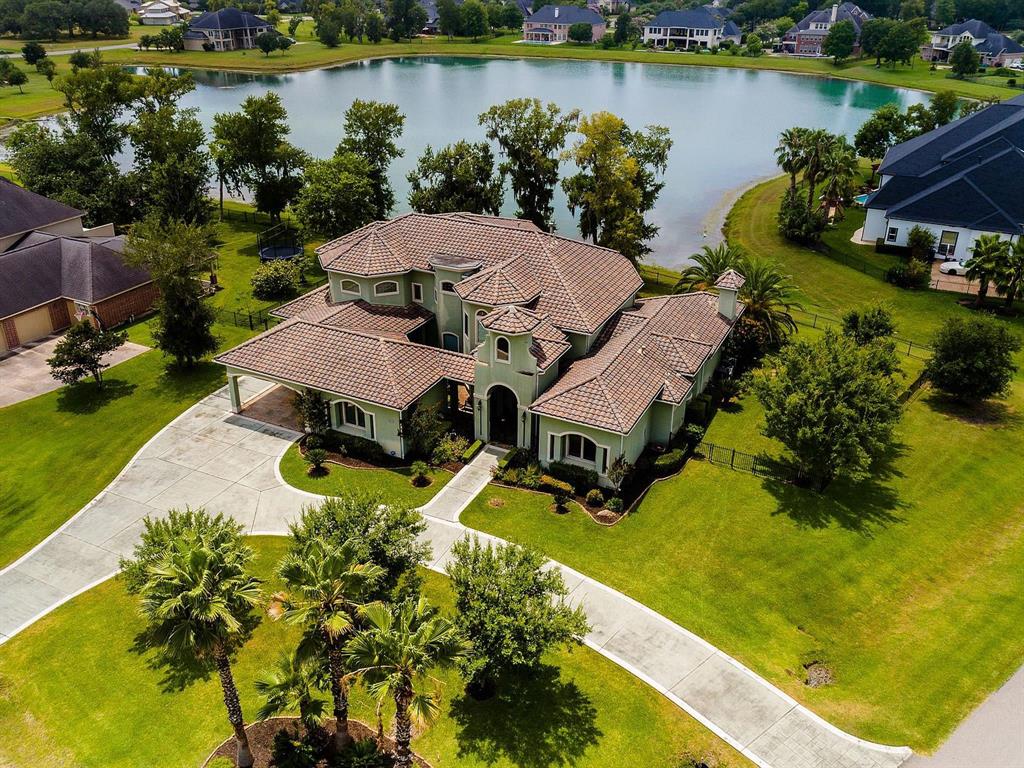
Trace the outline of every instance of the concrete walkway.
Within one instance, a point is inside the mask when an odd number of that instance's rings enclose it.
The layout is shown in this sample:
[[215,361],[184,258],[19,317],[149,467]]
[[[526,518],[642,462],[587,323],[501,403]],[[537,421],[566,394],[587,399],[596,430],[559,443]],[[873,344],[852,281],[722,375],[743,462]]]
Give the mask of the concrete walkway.
[[[0,644],[64,602],[116,573],[119,556],[130,554],[143,527],[143,517],[164,515],[171,506],[201,506],[233,516],[251,533],[282,535],[302,507],[320,498],[284,485],[277,468],[278,460],[299,434],[230,413],[226,387],[188,410],[149,441],[107,489],[45,541],[0,573]],[[910,756],[910,750],[866,743],[838,730],[721,651],[634,600],[563,565],[551,562],[550,567],[561,569],[572,600],[584,607],[593,628],[585,644],[639,677],[760,766],[775,768],[896,768]],[[453,543],[471,532],[456,520],[463,509],[486,485],[501,452],[493,449],[483,451],[422,509],[433,554],[430,568],[443,572]],[[249,400],[269,386],[242,378],[242,399]],[[482,539],[497,543],[501,540],[478,533]]]

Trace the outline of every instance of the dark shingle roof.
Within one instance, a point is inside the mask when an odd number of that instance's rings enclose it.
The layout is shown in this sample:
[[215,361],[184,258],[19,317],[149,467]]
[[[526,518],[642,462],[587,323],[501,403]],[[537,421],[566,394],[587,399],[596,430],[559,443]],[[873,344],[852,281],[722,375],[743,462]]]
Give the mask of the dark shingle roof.
[[82,216],[83,212],[59,202],[39,195],[0,177],[0,238],[44,227],[51,224]]
[[593,25],[605,23],[603,17],[592,9],[575,6],[546,5],[528,17],[528,21],[532,23],[553,23],[566,24],[585,23]]
[[[853,25],[858,38],[864,22],[874,17],[852,2],[844,2],[837,7],[836,21],[850,21]],[[810,12],[787,32],[786,38],[793,36],[799,31],[806,31],[810,29],[812,23],[823,23],[831,21],[832,11],[832,5]],[[825,30],[821,30],[822,34],[825,34]]]
[[248,12],[235,8],[223,8],[216,11],[207,11],[189,24],[190,29],[228,30],[233,29],[258,28],[263,27],[268,28],[272,25]]
[[996,31],[985,22],[975,19],[970,19],[966,21],[955,23],[940,30],[934,34],[945,36],[960,35],[966,32],[977,38],[984,38]]
[[62,297],[88,304],[93,304],[129,289],[150,282],[151,278],[145,270],[129,267],[122,260],[123,238],[76,238],[55,236],[36,232],[23,239],[16,248],[0,255],[0,317],[6,317]]
[[726,22],[720,14],[713,13],[709,9],[702,7],[692,9],[680,10],[669,10],[658,13],[646,26],[651,27],[675,27],[701,29],[721,29],[732,22]]
[[985,37],[986,38],[975,46],[975,50],[981,53],[992,55],[997,55],[1001,53],[1019,53],[1024,52],[1024,47],[1005,35],[1001,34],[997,32],[993,32]]

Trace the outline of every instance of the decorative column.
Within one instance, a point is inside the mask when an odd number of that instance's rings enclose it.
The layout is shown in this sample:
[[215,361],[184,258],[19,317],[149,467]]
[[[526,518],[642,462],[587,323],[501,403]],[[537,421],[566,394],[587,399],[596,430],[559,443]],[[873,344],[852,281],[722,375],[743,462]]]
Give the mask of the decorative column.
[[241,412],[242,403],[241,401],[237,375],[228,374],[228,390],[231,407],[232,412],[237,414]]

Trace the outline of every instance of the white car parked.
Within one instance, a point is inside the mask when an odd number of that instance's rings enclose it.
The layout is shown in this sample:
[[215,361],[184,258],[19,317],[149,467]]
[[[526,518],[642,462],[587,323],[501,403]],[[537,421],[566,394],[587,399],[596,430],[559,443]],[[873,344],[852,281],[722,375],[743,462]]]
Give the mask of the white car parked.
[[965,262],[952,260],[944,262],[940,265],[939,269],[942,274],[954,275],[964,275],[966,272]]

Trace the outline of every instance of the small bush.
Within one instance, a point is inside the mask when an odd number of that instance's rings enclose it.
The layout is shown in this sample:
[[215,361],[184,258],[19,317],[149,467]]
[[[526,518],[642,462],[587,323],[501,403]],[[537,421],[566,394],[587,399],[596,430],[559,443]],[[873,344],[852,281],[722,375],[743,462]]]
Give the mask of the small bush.
[[432,462],[436,465],[442,465],[461,461],[469,447],[469,439],[453,433],[449,433],[440,438],[433,450],[431,456]]
[[332,768],[387,768],[393,764],[389,756],[378,751],[374,738],[368,738],[357,741],[336,756],[332,764]]
[[915,224],[908,234],[907,241],[907,246],[910,250],[912,257],[924,261],[930,261],[934,256],[937,239],[934,233],[930,230]]
[[598,485],[598,475],[595,471],[565,462],[556,461],[551,463],[548,467],[549,474],[569,484],[575,492],[582,495]]
[[543,491],[554,495],[561,494],[568,496],[573,495],[573,487],[568,483],[550,475],[542,475],[539,480],[539,489]]
[[272,261],[258,266],[255,270],[251,279],[251,283],[254,297],[264,300],[274,300],[285,299],[295,295],[298,289],[298,275],[295,266],[287,261]]
[[587,504],[592,507],[601,507],[604,503],[604,496],[600,489],[594,488],[587,492],[585,499]]
[[887,270],[885,277],[886,281],[899,287],[912,290],[928,288],[931,273],[927,265],[916,259],[912,259],[905,264],[897,265]]
[[414,461],[411,466],[411,471],[412,475],[411,480],[413,484],[418,487],[424,487],[430,483],[429,468],[425,462],[421,461]]
[[615,496],[605,501],[605,508],[610,511],[616,514],[621,514],[624,508],[624,501],[619,497]]
[[317,761],[318,746],[302,739],[287,729],[283,729],[275,733],[272,750],[272,764],[277,768],[313,768]]
[[521,469],[520,485],[524,488],[535,490],[539,488],[543,474],[539,465],[535,462],[530,464],[526,467]]
[[1010,77],[1013,73],[1009,68],[1001,66],[995,69],[992,73],[993,75],[1001,77]]
[[325,444],[325,440],[322,436],[315,434],[310,434],[305,441],[305,447],[308,449],[312,449],[323,448]]
[[476,440],[463,452],[462,461],[467,463],[472,460],[481,449],[483,445],[482,440]]
[[320,476],[328,473],[324,465],[327,458],[327,451],[322,448],[313,448],[307,450],[302,458],[309,466],[308,474]]
[[323,445],[338,453],[371,463],[378,463],[384,460],[387,456],[383,448],[377,443],[371,440],[357,436],[343,434],[332,430],[323,437],[324,441]]
[[[402,429],[412,454],[417,456],[428,457],[437,462],[433,457],[434,452],[451,428],[451,424],[443,418],[440,404],[432,404],[418,403],[410,414],[402,419]],[[467,446],[465,444],[453,460],[458,458]]]
[[1016,87],[1017,83],[1017,82],[1016,78],[1009,78],[1007,81],[1007,85],[1010,87]]
[[688,447],[692,449],[699,445],[703,440],[706,433],[706,427],[696,423],[690,423],[685,426],[684,431],[684,438]]
[[684,463],[686,454],[683,450],[678,448],[666,452],[658,457],[654,460],[654,471],[659,476],[665,476],[673,474],[679,471]]

